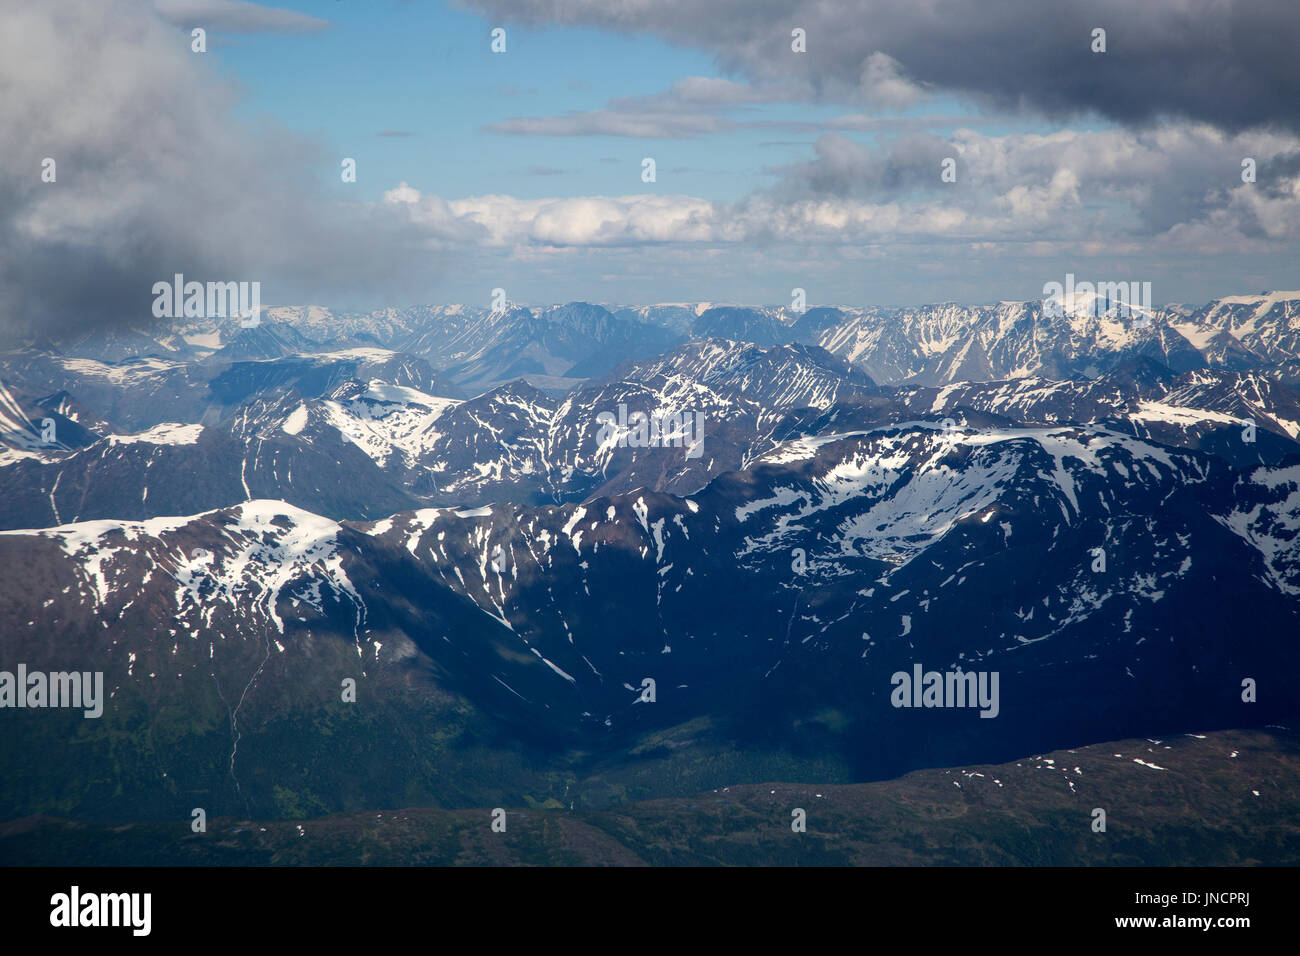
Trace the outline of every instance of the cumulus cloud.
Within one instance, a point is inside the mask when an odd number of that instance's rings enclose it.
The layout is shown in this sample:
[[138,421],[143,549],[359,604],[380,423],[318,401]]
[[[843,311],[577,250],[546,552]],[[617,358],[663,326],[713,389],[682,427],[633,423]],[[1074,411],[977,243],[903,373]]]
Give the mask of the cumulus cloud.
[[[907,132],[876,147],[858,143],[838,133],[819,137],[812,160],[775,169],[776,184],[731,204],[678,195],[520,199],[501,195],[449,200],[422,194],[404,183],[384,197],[444,239],[471,225],[482,243],[493,247],[531,245],[594,247],[640,244],[807,242],[834,244],[893,241],[1046,243],[1079,248],[1098,241],[1179,247],[1193,241],[1202,250],[1214,235],[1221,251],[1259,248],[1260,241],[1300,241],[1300,139],[1288,134],[1257,132],[1228,135],[1202,123],[1144,131],[1088,130],[990,136],[964,128],[947,137]],[[1245,155],[1257,160],[1258,182],[1242,183],[1240,160]],[[942,160],[954,158],[958,181],[946,184],[940,177]]]
[[538,199],[522,199],[505,195],[491,195],[451,200],[423,194],[404,183],[385,194],[385,201],[405,208],[413,221],[426,227],[440,239],[475,237],[482,245],[504,247],[533,244],[547,246],[609,246],[654,243],[694,242],[724,237],[715,218],[715,204],[701,198],[668,195],[600,196]]
[[[1234,131],[1274,124],[1299,131],[1300,57],[1295,56],[1295,38],[1300,35],[1300,5],[1291,0],[1243,0],[1197,3],[1180,0],[1094,0],[1086,4],[1057,0],[860,0],[852,3],[821,0],[718,0],[705,4],[690,0],[460,0],[496,21],[586,26],[662,37],[674,43],[713,52],[723,69],[759,82],[806,82],[822,100],[876,99],[878,103],[899,105],[923,90],[966,96],[1002,109],[1028,109],[1053,118],[1091,112],[1122,123],[1139,126],[1164,117],[1182,117]],[[796,27],[807,31],[807,53],[793,53],[789,33]],[[1092,53],[1092,29],[1106,29],[1107,52]]]
[[[807,126],[825,129],[808,160],[771,169],[772,185],[735,202],[660,193],[522,199],[507,195],[442,197],[413,175],[374,203],[341,201],[338,156],[274,125],[254,126],[233,116],[236,97],[168,16],[147,0],[67,0],[8,9],[0,41],[0,128],[18,132],[0,140],[0,317],[32,330],[149,319],[153,283],[179,272],[194,280],[261,280],[265,302],[429,297],[429,276],[450,261],[459,282],[466,262],[491,258],[496,284],[507,260],[569,284],[569,296],[604,275],[633,275],[653,289],[653,269],[709,276],[709,262],[761,277],[773,268],[765,250],[798,244],[800,268],[812,272],[865,259],[900,262],[903,248],[943,266],[942,251],[964,248],[974,255],[1153,254],[1291,254],[1300,240],[1300,142],[1294,129],[1215,121],[1216,109],[1257,82],[1229,71],[1220,78],[1232,92],[1207,100],[1202,121],[989,136],[968,125],[938,136],[953,117],[874,117],[855,113]],[[506,121],[499,131],[680,137],[774,123],[726,116],[755,103],[842,97],[878,108],[901,108],[937,91],[957,90],[996,98],[996,91],[940,75],[901,28],[925,9],[936,17],[934,49],[942,49],[959,8],[948,0],[875,4],[881,27],[865,41],[856,17],[829,19],[822,5],[771,0],[765,26],[720,0],[699,10],[697,22],[726,23],[731,30],[704,34],[746,80],[688,77],[661,93],[612,101],[604,111]],[[551,0],[548,16],[575,11],[622,29],[661,22],[640,0],[594,6]],[[1025,72],[999,49],[1001,14],[990,11],[987,25],[968,19],[969,45],[987,52],[986,73]],[[808,30],[810,51],[794,76],[758,68],[788,44],[788,17],[798,14]],[[1049,75],[1028,105],[1047,112],[1088,108],[1088,99]],[[1131,119],[1177,110],[1158,87],[1144,92],[1138,70]],[[1108,30],[1112,52],[1134,42],[1146,27],[1120,16]],[[1282,83],[1295,76],[1260,49],[1257,70]],[[246,29],[289,29],[294,21],[244,14]],[[940,181],[940,161],[956,159],[957,183]],[[1240,181],[1242,158],[1257,161],[1257,183]],[[1253,105],[1256,118],[1277,118],[1275,100]],[[57,161],[57,182],[41,182],[42,160]],[[1056,50],[1063,24],[1052,23],[1042,44]],[[893,132],[867,145],[845,132]],[[1245,15],[1216,8],[1209,21]],[[1258,20],[1271,8],[1243,3]],[[1167,41],[1191,49],[1195,37]]]
[[[1288,133],[1255,131],[1227,134],[1205,124],[1166,124],[1150,130],[1064,130],[1049,134],[986,135],[972,129],[958,129],[949,138],[927,133],[909,133],[888,139],[878,146],[858,143],[840,134],[823,134],[814,145],[814,159],[776,169],[780,179],[771,192],[791,203],[804,198],[894,198],[939,197],[970,212],[1000,212],[1008,223],[1032,237],[1039,229],[1060,228],[1067,234],[1082,224],[1111,233],[1156,236],[1217,215],[1224,244],[1251,237],[1295,238],[1300,230],[1300,207],[1293,199],[1300,178],[1300,139]],[[1241,162],[1246,156],[1256,160],[1257,182],[1248,184],[1241,181]],[[942,161],[950,156],[956,163],[957,183],[944,183],[939,176]],[[1070,219],[1055,228],[1046,220],[1055,215]]]
[[[366,205],[328,199],[327,182],[338,182],[339,158],[273,125],[254,127],[231,116],[235,93],[212,72],[205,56],[190,52],[189,39],[143,0],[68,0],[55,4],[27,4],[6,10],[0,45],[0,128],[14,132],[0,139],[0,314],[6,324],[47,331],[73,326],[149,320],[153,283],[179,272],[198,281],[262,281],[264,302],[293,297],[393,287],[405,274],[429,269],[431,256],[424,233],[384,204]],[[56,181],[42,182],[43,160],[54,160]]]
[[860,87],[862,99],[872,107],[888,110],[905,110],[923,101],[926,97],[924,90],[906,77],[898,61],[887,54],[878,51],[870,54],[866,59],[862,69]]

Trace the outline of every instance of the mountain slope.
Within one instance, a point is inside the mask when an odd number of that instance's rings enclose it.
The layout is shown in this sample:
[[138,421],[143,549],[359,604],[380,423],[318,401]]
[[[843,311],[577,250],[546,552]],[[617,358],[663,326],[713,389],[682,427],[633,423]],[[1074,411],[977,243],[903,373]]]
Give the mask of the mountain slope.
[[[383,721],[402,737],[426,732],[429,700],[454,708],[456,728],[479,727],[465,760],[514,760],[511,780],[536,781],[525,766],[578,769],[581,760],[619,758],[628,773],[653,772],[658,751],[630,759],[634,741],[703,719],[714,729],[682,756],[728,750],[763,767],[763,753],[834,766],[849,779],[874,779],[960,760],[995,760],[1046,749],[1054,739],[1093,740],[1276,720],[1299,708],[1300,651],[1274,637],[1300,624],[1300,485],[1297,467],[1240,469],[1213,455],[1164,446],[1099,426],[946,430],[920,421],[789,441],[686,498],[641,490],[560,506],[417,509],[372,523],[334,523],[280,502],[254,502],[192,518],[98,522],[0,535],[0,562],[7,571],[0,612],[10,655],[51,669],[79,658],[103,661],[112,697],[103,724],[76,726],[84,760],[102,768],[77,784],[58,773],[63,723],[37,724],[49,785],[24,792],[18,768],[6,813],[33,812],[44,805],[16,797],[66,785],[69,801],[105,799],[96,781],[123,779],[105,766],[108,727],[132,736],[117,758],[145,767],[144,729],[170,706],[197,715],[193,729],[174,728],[168,753],[204,753],[200,762],[165,768],[173,784],[135,775],[121,798],[162,809],[183,800],[168,787],[204,788],[216,806],[276,807],[276,754],[312,749],[311,714],[339,708],[338,680],[350,674],[383,699]],[[995,720],[966,709],[892,707],[891,675],[915,667],[1000,673]],[[317,767],[309,789],[321,812],[347,807],[358,790],[347,775]],[[436,803],[491,789],[480,767],[459,784],[419,771],[419,788]],[[363,789],[371,806],[401,799],[391,766]],[[238,740],[220,720],[236,685],[246,688]],[[342,709],[349,739],[377,713]],[[1260,682],[1259,703],[1242,702],[1245,678]],[[1242,606],[1250,607],[1252,627],[1239,626]]]

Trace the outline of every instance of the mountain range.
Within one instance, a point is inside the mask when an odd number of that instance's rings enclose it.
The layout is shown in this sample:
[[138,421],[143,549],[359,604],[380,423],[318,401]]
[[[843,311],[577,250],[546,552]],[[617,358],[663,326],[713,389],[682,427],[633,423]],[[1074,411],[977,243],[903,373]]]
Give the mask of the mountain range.
[[[394,308],[361,315],[311,307],[268,308],[258,328],[200,321],[17,344],[0,355],[0,616],[5,667],[105,672],[104,717],[35,709],[7,711],[17,743],[0,758],[0,819],[42,813],[86,820],[184,819],[196,805],[215,815],[294,819],[389,806],[604,806],[779,779],[855,785],[927,768],[996,763],[1098,741],[1265,726],[1300,713],[1300,436],[1300,293],[1269,293],[1152,310],[1148,323],[1073,301],[1057,314],[1040,302],[811,310],[715,305]],[[970,707],[899,706],[895,677],[915,669],[998,677],[993,719]],[[700,422],[698,455],[636,426],[637,419]]]

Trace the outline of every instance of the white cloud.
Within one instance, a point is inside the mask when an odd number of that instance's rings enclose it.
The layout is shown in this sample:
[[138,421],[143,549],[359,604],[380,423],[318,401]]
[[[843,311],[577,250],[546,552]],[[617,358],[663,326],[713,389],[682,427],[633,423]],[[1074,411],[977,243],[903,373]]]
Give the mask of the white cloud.
[[563,246],[594,246],[707,241],[718,239],[713,202],[692,197],[653,194],[612,197],[600,196],[536,199],[522,199],[505,195],[488,195],[447,201],[438,196],[426,196],[404,183],[384,195],[385,202],[406,207],[413,221],[427,227],[439,239],[465,237],[467,229],[473,229],[482,244],[492,246],[528,244]]
[[[189,39],[145,0],[61,0],[57,3],[8,4],[0,34],[0,129],[23,132],[0,140],[0,272],[0,323],[38,325],[44,333],[68,325],[138,321],[150,315],[152,283],[178,271],[202,280],[260,280],[266,297],[319,297],[331,291],[395,287],[394,272],[431,271],[420,234],[387,207],[333,201],[317,187],[324,169],[337,176],[338,156],[268,120],[251,123],[235,115],[236,92],[209,57],[191,53]],[[40,174],[45,157],[55,160],[56,180],[44,183]],[[260,20],[264,29],[288,20]]]
[[891,110],[905,110],[922,102],[927,96],[922,88],[905,77],[900,64],[887,54],[877,51],[868,56],[863,66],[860,84],[860,93],[865,102],[873,108]]
[[201,27],[213,33],[247,34],[267,32],[282,33],[314,32],[329,27],[328,21],[287,9],[270,7],[243,0],[155,0],[155,6],[159,14],[172,23],[185,28]]
[[[783,168],[776,187],[727,204],[693,196],[658,194],[521,199],[502,194],[450,200],[420,194],[404,183],[385,195],[389,204],[407,206],[412,219],[439,236],[465,238],[471,225],[485,245],[605,246],[785,242],[836,244],[904,242],[1045,243],[1056,249],[1084,249],[1102,237],[1110,249],[1139,240],[1150,248],[1181,247],[1193,238],[1199,248],[1214,234],[1225,251],[1238,252],[1271,240],[1295,242],[1300,234],[1300,140],[1288,135],[1251,133],[1227,136],[1207,126],[1186,126],[1139,133],[1111,130],[989,136],[964,128],[947,137],[908,133],[875,148],[834,133],[817,140],[815,160]],[[1238,156],[1254,155],[1262,172],[1259,184],[1241,184]],[[940,160],[948,155],[957,158],[958,182],[942,183]]]

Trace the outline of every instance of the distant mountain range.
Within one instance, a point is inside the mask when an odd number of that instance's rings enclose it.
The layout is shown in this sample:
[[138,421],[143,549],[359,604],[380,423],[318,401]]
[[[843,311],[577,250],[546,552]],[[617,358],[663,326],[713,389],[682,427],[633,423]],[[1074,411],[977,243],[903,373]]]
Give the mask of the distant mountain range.
[[[339,315],[316,307],[269,309],[260,327],[198,322],[23,345],[0,355],[0,615],[4,660],[52,670],[103,670],[110,697],[100,721],[45,711],[6,711],[21,742],[0,757],[0,818],[42,812],[97,819],[185,816],[197,804],[224,815],[303,816],[380,806],[608,803],[779,778],[847,782],[893,777],[917,768],[1000,761],[1089,742],[1293,720],[1300,703],[1300,393],[1300,293],[1269,293],[1153,310],[1149,324],[1073,306],[1054,317],[1041,303],[804,311],[704,304],[485,310],[454,306]],[[1000,675],[996,719],[966,709],[897,707],[890,678],[915,668]],[[703,438],[697,456],[636,422],[698,415]],[[1259,683],[1257,700],[1243,700],[1243,680]]]

